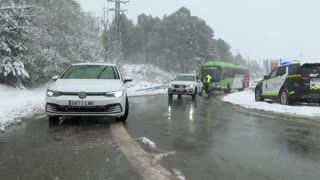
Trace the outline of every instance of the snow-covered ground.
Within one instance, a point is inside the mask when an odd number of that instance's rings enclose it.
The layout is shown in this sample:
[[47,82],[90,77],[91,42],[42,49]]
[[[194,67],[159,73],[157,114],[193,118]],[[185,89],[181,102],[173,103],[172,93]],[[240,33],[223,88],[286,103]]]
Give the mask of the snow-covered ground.
[[[22,90],[0,85],[0,131],[5,131],[5,128],[13,124],[20,123],[22,117],[27,117],[32,115],[38,112],[41,113],[44,111],[45,101],[45,97],[46,87],[30,90]],[[167,93],[166,87],[169,81],[174,78],[173,74],[165,72],[158,68],[154,66],[149,65],[145,66],[139,65],[126,65],[124,69],[123,73],[125,77],[130,77],[134,79],[133,82],[128,84],[128,96],[132,97],[135,96],[156,95],[163,94]]]
[[228,95],[223,98],[223,101],[242,106],[243,107],[250,109],[254,109],[268,111],[283,114],[295,115],[313,117],[320,117],[320,110],[319,112],[320,107],[318,106],[299,105],[291,106],[285,106],[275,102],[274,103],[262,102],[255,102],[254,93],[253,91],[244,91],[242,92],[238,92]]
[[128,87],[128,95],[131,96],[140,96],[149,95],[166,94],[167,92],[167,88],[166,90],[167,85],[175,76],[175,74],[171,73],[165,72],[159,68],[151,65],[142,66],[140,65],[128,65],[124,67],[122,72],[124,77],[129,77],[133,79],[133,82],[132,82],[127,85]]
[[4,131],[7,126],[17,123],[21,122],[21,117],[25,117],[30,115],[38,111],[43,111],[44,107],[45,95],[45,88],[41,88],[32,90],[22,90],[4,86],[0,84],[0,100],[1,98],[0,105],[0,131]]

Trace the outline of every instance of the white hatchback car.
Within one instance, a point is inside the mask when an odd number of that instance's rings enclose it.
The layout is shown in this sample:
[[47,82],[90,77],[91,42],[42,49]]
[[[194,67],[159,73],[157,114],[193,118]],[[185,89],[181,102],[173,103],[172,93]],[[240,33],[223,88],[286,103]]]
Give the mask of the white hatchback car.
[[129,110],[129,105],[125,83],[133,81],[130,79],[123,79],[116,65],[99,63],[84,63],[80,64],[73,64],[60,76],[53,77],[54,82],[48,87],[46,95],[46,105],[45,110],[49,117],[49,122],[56,125],[59,121],[59,116],[98,116],[115,117],[122,121],[126,121]]
[[197,94],[202,95],[203,87],[203,85],[200,79],[194,74],[180,74],[171,82],[168,88],[168,95],[171,100],[174,94],[179,96],[184,95],[190,95],[194,98],[195,98]]

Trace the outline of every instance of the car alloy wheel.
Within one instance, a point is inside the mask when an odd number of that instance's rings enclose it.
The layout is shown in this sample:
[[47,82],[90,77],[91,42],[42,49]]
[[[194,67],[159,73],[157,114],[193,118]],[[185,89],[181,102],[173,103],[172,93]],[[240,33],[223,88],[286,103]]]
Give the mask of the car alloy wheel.
[[289,103],[289,98],[288,94],[286,90],[284,90],[281,92],[280,99],[280,103],[283,105],[288,105]]

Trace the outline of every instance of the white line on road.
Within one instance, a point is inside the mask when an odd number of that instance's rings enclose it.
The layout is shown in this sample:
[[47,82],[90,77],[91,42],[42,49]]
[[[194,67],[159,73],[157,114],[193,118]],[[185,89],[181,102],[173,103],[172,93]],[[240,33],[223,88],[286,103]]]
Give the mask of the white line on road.
[[240,113],[249,114],[255,116],[264,117],[265,118],[276,119],[278,118],[274,116],[261,114],[252,112],[246,111],[242,109],[235,109],[235,111]]
[[46,115],[39,115],[37,116],[33,119],[40,120],[38,119],[42,119],[48,116]]
[[112,124],[111,127],[111,131],[112,135],[119,146],[121,151],[122,151],[132,165],[139,173],[145,180],[172,180],[175,178],[174,177],[171,172],[166,169],[158,163],[154,164],[154,158],[149,154],[142,149],[130,136],[124,128],[122,124],[118,123],[116,124]]

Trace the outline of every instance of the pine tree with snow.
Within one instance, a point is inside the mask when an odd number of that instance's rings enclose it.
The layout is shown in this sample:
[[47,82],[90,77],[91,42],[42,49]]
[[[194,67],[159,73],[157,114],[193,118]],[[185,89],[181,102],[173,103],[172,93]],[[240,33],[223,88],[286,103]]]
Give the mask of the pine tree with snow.
[[27,46],[28,40],[28,27],[30,24],[30,20],[31,16],[32,6],[17,6],[12,2],[9,4],[4,4],[0,6],[0,62],[0,83],[3,83],[17,87],[23,87],[21,82],[21,78],[28,78],[29,74],[25,71],[23,63],[23,54],[28,50]]

